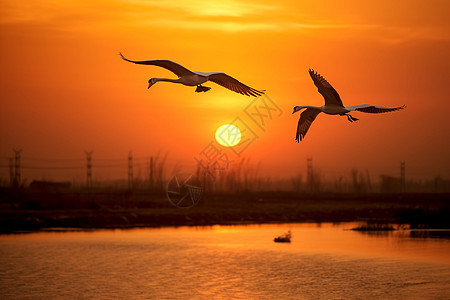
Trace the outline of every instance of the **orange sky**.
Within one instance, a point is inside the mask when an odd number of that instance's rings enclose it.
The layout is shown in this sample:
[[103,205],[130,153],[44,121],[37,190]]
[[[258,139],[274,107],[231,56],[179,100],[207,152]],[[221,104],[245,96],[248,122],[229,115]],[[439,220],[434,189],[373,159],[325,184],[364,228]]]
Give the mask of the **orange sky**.
[[[374,177],[380,174],[399,175],[399,161],[406,161],[407,178],[450,177],[449,109],[450,26],[448,1],[355,1],[184,1],[149,0],[50,1],[3,0],[0,11],[1,71],[0,100],[0,178],[8,180],[8,158],[13,156],[13,149],[22,149],[23,165],[30,159],[85,159],[84,151],[94,150],[94,158],[111,159],[126,158],[130,150],[136,158],[145,158],[158,153],[168,153],[170,162],[187,170],[196,164],[194,159],[213,140],[216,128],[244,114],[244,110],[252,99],[229,91],[213,83],[208,93],[196,94],[194,88],[160,82],[147,91],[147,80],[152,77],[175,77],[170,72],[156,67],[136,65],[124,62],[118,55],[119,50],[132,60],[171,59],[195,71],[222,71],[257,89],[266,89],[268,95],[284,113],[272,120],[264,131],[252,124],[258,138],[241,154],[256,163],[261,162],[261,174],[288,177],[306,169],[306,157],[313,157],[315,167],[330,178],[349,175],[351,169],[369,170]],[[319,115],[304,140],[298,145],[294,140],[299,115],[290,114],[294,105],[323,105],[323,100],[306,71],[311,67],[323,75],[338,91],[345,105],[368,103],[388,107],[408,105],[404,111],[378,115],[354,113],[361,120],[351,124],[346,117]],[[62,172],[23,169],[22,178],[59,179]],[[100,179],[127,176],[99,170],[93,175]],[[63,176],[83,180],[84,169]]]

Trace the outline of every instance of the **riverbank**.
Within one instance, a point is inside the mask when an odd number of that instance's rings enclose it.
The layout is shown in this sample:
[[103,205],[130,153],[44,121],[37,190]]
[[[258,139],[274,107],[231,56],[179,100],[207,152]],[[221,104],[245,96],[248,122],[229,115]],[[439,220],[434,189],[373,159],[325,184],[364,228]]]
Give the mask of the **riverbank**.
[[205,195],[196,206],[189,208],[179,208],[172,206],[164,195],[152,195],[144,193],[132,193],[123,194],[111,193],[72,195],[46,195],[39,198],[28,197],[27,202],[18,207],[13,206],[0,210],[0,233],[6,233],[43,230],[51,228],[69,229],[73,228],[90,229],[104,229],[173,226],[195,226],[245,224],[323,222],[360,222],[382,224],[405,224],[413,228],[450,228],[450,194],[394,194],[389,195],[375,194],[366,195],[343,194],[332,194],[312,195],[278,192],[271,193],[248,193],[240,195]]

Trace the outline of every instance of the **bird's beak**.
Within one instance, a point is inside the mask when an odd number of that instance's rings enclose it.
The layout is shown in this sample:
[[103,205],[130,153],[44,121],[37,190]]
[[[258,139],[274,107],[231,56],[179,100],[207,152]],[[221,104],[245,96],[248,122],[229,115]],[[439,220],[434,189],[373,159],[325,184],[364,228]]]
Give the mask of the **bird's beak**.
[[295,110],[291,113],[293,114],[297,111],[294,109]]
[[150,81],[147,89],[148,89],[153,85]]

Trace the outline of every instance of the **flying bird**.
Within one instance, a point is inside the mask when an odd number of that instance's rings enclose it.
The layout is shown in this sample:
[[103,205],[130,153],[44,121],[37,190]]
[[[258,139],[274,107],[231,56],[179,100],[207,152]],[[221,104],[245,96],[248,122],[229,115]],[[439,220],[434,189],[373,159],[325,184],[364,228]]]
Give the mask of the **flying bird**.
[[195,92],[206,92],[212,88],[205,86],[201,85],[209,80],[239,94],[250,96],[261,96],[266,91],[262,90],[257,90],[246,85],[234,78],[222,72],[211,72],[209,73],[195,72],[188,69],[175,62],[168,60],[157,60],[135,61],[127,59],[120,52],[119,54],[123,60],[137,64],[158,66],[167,69],[179,77],[177,79],[161,78],[152,78],[147,82],[149,83],[148,88],[149,88],[157,82],[162,81],[182,84],[188,86],[197,86]]
[[339,95],[335,89],[319,74],[310,68],[309,73],[320,94],[322,95],[326,104],[320,107],[312,106],[295,106],[294,109],[293,114],[303,109],[305,109],[301,114],[299,120],[296,135],[296,141],[299,142],[304,138],[309,128],[319,113],[323,112],[330,115],[336,115],[347,116],[348,120],[352,122],[359,120],[350,115],[349,112],[354,111],[358,111],[366,113],[382,113],[394,111],[407,107],[404,105],[400,107],[390,108],[366,104],[344,107]]

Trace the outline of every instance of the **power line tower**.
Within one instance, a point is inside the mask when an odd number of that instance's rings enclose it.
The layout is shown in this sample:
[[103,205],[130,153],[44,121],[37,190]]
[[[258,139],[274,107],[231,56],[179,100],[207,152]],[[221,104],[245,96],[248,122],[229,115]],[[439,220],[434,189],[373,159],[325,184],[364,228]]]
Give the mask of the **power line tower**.
[[129,152],[128,159],[128,188],[131,190],[133,186],[133,163],[132,152]]
[[14,150],[15,154],[14,167],[14,182],[13,184],[17,186],[20,186],[21,182],[21,154],[22,150],[21,149],[19,150]]
[[401,192],[404,193],[406,192],[406,185],[405,168],[405,162],[403,161],[401,162],[400,163],[400,178]]
[[308,188],[310,192],[313,192],[314,185],[313,170],[312,162],[312,158],[307,158],[307,182]]
[[12,187],[14,184],[15,177],[14,170],[14,160],[13,158],[9,158],[9,163],[10,179],[10,186]]
[[87,166],[86,181],[86,185],[88,189],[91,189],[92,187],[92,155],[93,151],[88,152],[86,151]]

